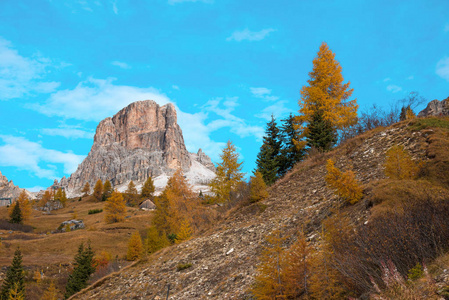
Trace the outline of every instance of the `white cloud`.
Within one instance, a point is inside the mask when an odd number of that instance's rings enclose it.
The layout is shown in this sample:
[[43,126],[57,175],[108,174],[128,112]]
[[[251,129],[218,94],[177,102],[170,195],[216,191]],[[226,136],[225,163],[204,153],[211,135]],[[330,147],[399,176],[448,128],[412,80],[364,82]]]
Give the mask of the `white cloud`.
[[46,135],[55,136],[61,136],[70,139],[77,139],[82,138],[87,139],[91,139],[93,138],[95,133],[74,128],[45,128],[41,130],[42,134]]
[[449,32],[449,22],[447,25],[446,23],[444,30],[445,32]]
[[275,101],[279,99],[279,97],[271,95],[272,90],[264,87],[251,87],[250,90],[254,97],[263,99],[267,101]]
[[436,70],[436,74],[442,78],[448,81],[449,81],[449,57],[444,57],[437,63]]
[[113,61],[112,60],[111,65],[116,66],[123,69],[131,69],[131,66],[128,64],[124,62],[117,61]]
[[239,31],[234,31],[231,36],[226,39],[228,41],[235,41],[239,42],[244,40],[253,41],[258,41],[262,40],[270,34],[270,33],[275,31],[274,29],[270,28],[265,29],[258,31],[250,31],[247,27],[246,29]]
[[59,82],[53,82],[42,80],[46,73],[46,69],[50,63],[48,59],[40,58],[30,59],[22,56],[14,49],[9,41],[5,40],[0,37],[0,100],[4,100],[18,98],[28,94],[37,93],[51,93],[59,86]]
[[392,85],[394,84],[390,85],[389,84],[386,88],[388,92],[389,91],[393,93],[396,93],[402,91],[402,88],[396,85]]
[[214,0],[168,0],[168,2],[170,5],[174,5],[174,4],[190,2],[194,3],[196,2],[207,3],[209,4],[214,3]]
[[384,79],[383,82],[386,82],[391,81],[391,78],[388,77]]
[[175,85],[172,85],[172,89],[177,90],[181,89],[178,87],[180,86]]
[[114,2],[112,2],[112,7],[113,11],[117,16],[118,14],[118,9],[117,4],[114,0]]
[[[237,101],[238,97],[227,98],[218,98],[208,101],[202,108],[207,112],[213,112],[222,119],[216,119],[210,122],[207,126],[211,132],[222,128],[229,127],[231,132],[232,132],[243,138],[245,137],[252,136],[256,137],[256,139],[261,140],[264,134],[264,129],[259,126],[252,126],[248,124],[245,120],[238,117],[232,114],[234,108],[238,105]],[[224,105],[224,108],[220,107]]]
[[1,146],[0,147],[0,166],[10,166],[31,172],[34,175],[40,178],[56,179],[60,177],[56,170],[57,168],[55,164],[62,164],[64,167],[64,174],[70,174],[75,171],[79,163],[81,163],[85,156],[76,154],[69,152],[63,152],[44,148],[41,144],[30,141],[22,137],[18,137],[6,135],[0,135],[0,139],[6,144]]
[[276,103],[263,109],[261,113],[257,114],[256,117],[264,119],[268,121],[272,120],[271,119],[272,114],[278,121],[287,116],[287,114],[291,112],[291,110],[287,108],[283,105],[287,103],[287,101],[281,100],[283,101],[279,101]]
[[406,78],[408,80],[413,80],[414,78],[414,76],[412,75]]
[[162,105],[170,102],[167,96],[166,96],[153,87],[143,88],[129,86],[113,85],[114,79],[109,78],[105,80],[101,79],[88,78],[87,80],[81,82],[73,89],[61,90],[51,95],[49,99],[43,104],[30,104],[27,106],[49,116],[59,116],[70,119],[74,119],[90,121],[99,121],[116,113],[121,109],[133,102],[141,100],[153,100]]

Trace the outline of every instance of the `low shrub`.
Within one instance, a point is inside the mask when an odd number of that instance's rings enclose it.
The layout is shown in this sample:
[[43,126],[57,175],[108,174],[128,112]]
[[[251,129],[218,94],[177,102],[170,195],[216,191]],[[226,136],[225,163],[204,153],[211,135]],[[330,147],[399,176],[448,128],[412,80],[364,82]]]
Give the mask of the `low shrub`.
[[89,215],[94,214],[100,213],[103,212],[103,209],[92,209],[88,211],[88,213]]
[[190,263],[181,263],[177,265],[177,271],[181,271],[189,268],[193,265]]
[[14,223],[10,223],[8,220],[0,219],[0,230],[20,231],[25,232],[31,232],[33,231],[33,227],[29,225],[20,224]]

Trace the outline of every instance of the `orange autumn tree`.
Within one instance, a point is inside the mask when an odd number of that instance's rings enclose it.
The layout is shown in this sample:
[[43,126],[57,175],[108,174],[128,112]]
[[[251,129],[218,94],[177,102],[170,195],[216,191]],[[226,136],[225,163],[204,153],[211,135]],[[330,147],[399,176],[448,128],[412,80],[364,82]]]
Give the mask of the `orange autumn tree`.
[[363,190],[359,182],[355,177],[353,170],[348,170],[344,172],[335,167],[335,163],[333,160],[329,159],[326,166],[327,172],[325,179],[328,186],[334,190],[335,194],[351,204],[357,203],[363,196]]
[[335,58],[335,54],[330,50],[327,44],[323,42],[316,56],[313,61],[313,69],[309,74],[310,78],[307,86],[303,86],[301,90],[301,98],[299,101],[299,115],[296,119],[299,128],[302,133],[299,139],[296,143],[297,147],[302,148],[307,146],[316,148],[322,151],[326,151],[332,148],[337,139],[337,130],[346,128],[357,123],[357,112],[358,106],[355,99],[349,100],[354,89],[350,89],[350,82],[343,83],[342,68],[339,63]]
[[414,179],[417,177],[419,170],[419,164],[413,160],[408,152],[404,148],[402,145],[395,145],[390,148],[386,153],[386,158],[384,166],[385,168],[385,175],[392,179],[396,179],[400,180],[405,179]]
[[164,232],[167,234],[173,234],[178,235],[182,227],[183,221],[186,226],[185,219],[189,224],[193,224],[195,209],[198,204],[198,200],[184,176],[182,170],[178,169],[168,181],[167,185],[161,195],[154,200],[157,207],[154,217],[153,223],[157,228],[159,232]]
[[123,197],[121,193],[117,191],[114,191],[111,195],[106,201],[104,210],[105,209],[106,213],[105,218],[106,223],[124,222],[124,216],[125,218],[126,209],[125,202]]
[[139,233],[139,231],[135,231],[132,235],[130,239],[128,244],[128,248],[126,258],[129,261],[133,261],[139,259],[140,259],[144,251],[143,245],[141,237]]
[[[17,200],[16,200],[19,204],[20,209],[23,220],[28,220],[31,214],[32,206],[31,208],[31,203],[27,194],[25,190],[22,190]],[[9,207],[9,216],[11,217],[14,208],[14,204]]]

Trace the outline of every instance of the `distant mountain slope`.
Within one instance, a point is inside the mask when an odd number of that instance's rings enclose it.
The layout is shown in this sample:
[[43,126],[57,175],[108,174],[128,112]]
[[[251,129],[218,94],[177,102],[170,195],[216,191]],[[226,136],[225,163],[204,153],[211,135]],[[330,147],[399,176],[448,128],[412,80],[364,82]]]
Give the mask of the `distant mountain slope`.
[[[23,189],[22,189],[15,185],[14,184],[12,180],[8,180],[6,176],[2,175],[1,171],[0,173],[0,198],[12,198],[13,200],[18,197]],[[28,192],[28,196],[33,199],[34,199],[34,195]]]
[[97,127],[93,145],[89,154],[69,178],[62,178],[60,182],[55,183],[55,187],[65,187],[71,196],[78,195],[87,181],[92,188],[99,178],[103,181],[110,180],[113,186],[122,190],[126,189],[127,184],[132,180],[139,186],[151,175],[156,183],[156,187],[161,189],[165,186],[166,180],[176,169],[180,168],[187,174],[192,172],[191,168],[194,163],[195,175],[189,178],[191,183],[195,185],[207,182],[214,177],[214,167],[209,157],[200,150],[197,154],[190,154],[185,147],[182,131],[177,122],[177,114],[173,104],[159,106],[155,101],[147,100],[132,103],[121,110],[111,118],[107,118],[100,122]]
[[[318,155],[296,165],[294,169],[270,188],[270,197],[265,201],[240,208],[229,213],[229,217],[208,233],[178,245],[167,248],[149,257],[148,262],[143,262],[105,279],[75,296],[74,299],[165,299],[168,284],[170,287],[170,299],[250,299],[248,292],[254,282],[259,256],[265,243],[264,237],[276,229],[281,230],[282,234],[289,237],[286,243],[291,244],[299,231],[303,231],[312,244],[320,244],[320,223],[336,209],[347,209],[356,222],[364,222],[370,215],[369,196],[371,192],[369,187],[378,180],[385,178],[383,167],[387,150],[395,144],[403,145],[415,159],[426,161],[433,159],[430,146],[441,132],[429,129],[411,130],[412,123],[402,122],[387,128],[379,128],[354,138],[330,152],[323,155]],[[328,158],[335,159],[337,168],[345,168],[351,165],[358,179],[365,185],[365,199],[353,206],[348,206],[326,186],[324,179],[326,173],[325,164]],[[177,271],[178,264],[193,264],[189,269]]]

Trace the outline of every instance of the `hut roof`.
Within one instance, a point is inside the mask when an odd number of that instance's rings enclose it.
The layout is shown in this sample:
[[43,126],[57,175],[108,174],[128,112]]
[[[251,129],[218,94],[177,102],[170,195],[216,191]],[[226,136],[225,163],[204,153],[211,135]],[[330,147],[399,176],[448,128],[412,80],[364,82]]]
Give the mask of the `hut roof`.
[[139,205],[140,210],[141,209],[146,210],[151,210],[156,209],[156,205],[149,199],[148,199],[144,201]]

